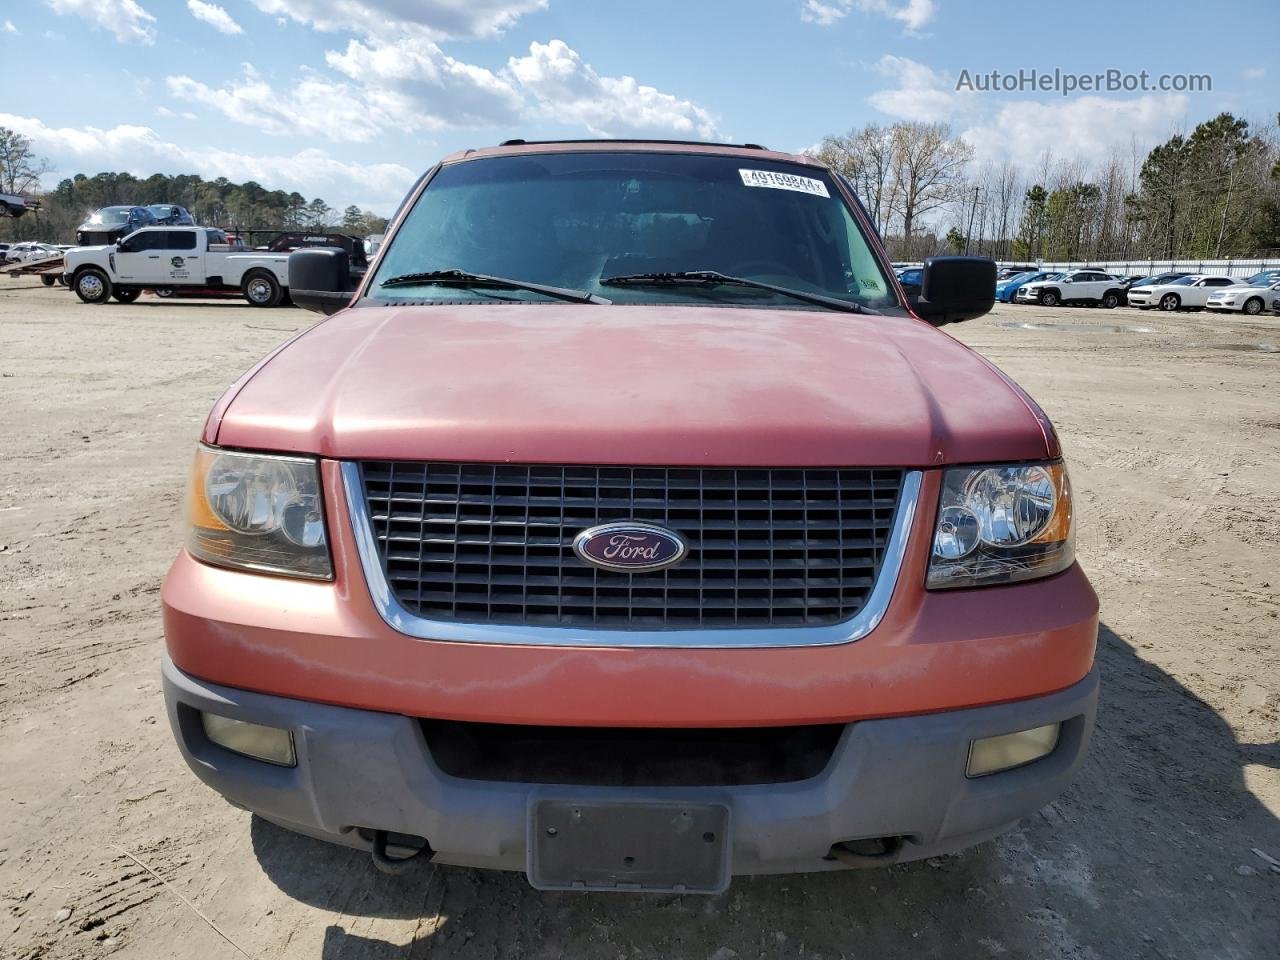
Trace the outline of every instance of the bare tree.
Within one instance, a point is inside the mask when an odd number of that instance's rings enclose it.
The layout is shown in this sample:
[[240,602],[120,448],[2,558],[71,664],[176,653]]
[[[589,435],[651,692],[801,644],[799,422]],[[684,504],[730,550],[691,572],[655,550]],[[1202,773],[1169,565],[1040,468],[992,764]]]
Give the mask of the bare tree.
[[0,126],[0,192],[17,195],[26,193],[38,187],[40,178],[52,169],[46,160],[36,158],[33,153],[31,140],[19,132]]
[[893,141],[893,171],[900,193],[903,235],[908,244],[917,221],[928,214],[955,201],[961,196],[965,186],[964,175],[973,155],[973,148],[966,142],[951,135],[950,127],[944,123],[909,122],[896,124],[892,127]]
[[1001,167],[995,180],[994,189],[996,208],[992,217],[998,217],[999,224],[996,237],[995,255],[1005,257],[1010,255],[1009,237],[1013,226],[1017,219],[1017,206],[1021,192],[1021,178],[1017,169],[1011,161],[1006,160]]
[[894,178],[894,143],[891,128],[884,128],[876,124],[870,124],[859,130],[851,130],[846,134],[825,137],[815,154],[848,180],[863,203],[877,228],[885,232],[897,204],[897,184]]

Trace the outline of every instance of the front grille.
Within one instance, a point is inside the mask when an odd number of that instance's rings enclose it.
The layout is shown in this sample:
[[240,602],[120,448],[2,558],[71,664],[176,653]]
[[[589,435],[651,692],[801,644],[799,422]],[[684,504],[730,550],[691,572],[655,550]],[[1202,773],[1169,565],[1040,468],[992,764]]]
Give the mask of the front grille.
[[[717,469],[591,466],[549,466],[367,461],[360,465],[369,520],[385,575],[398,602],[411,612],[428,619],[471,623],[653,629],[830,625],[854,617],[867,601],[879,573],[900,498],[904,471],[893,469]],[[622,519],[655,523],[682,534],[690,551],[680,565],[645,574],[600,570],[581,561],[572,550],[573,537],[584,528]]]

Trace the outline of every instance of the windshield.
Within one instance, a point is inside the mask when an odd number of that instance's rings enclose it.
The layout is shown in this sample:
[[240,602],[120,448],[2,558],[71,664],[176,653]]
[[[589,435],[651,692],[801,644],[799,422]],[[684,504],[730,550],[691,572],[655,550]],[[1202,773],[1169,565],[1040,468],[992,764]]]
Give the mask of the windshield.
[[88,218],[85,225],[109,225],[113,226],[128,222],[131,207],[126,206],[101,208]]
[[1268,286],[1280,279],[1280,271],[1272,270],[1267,270],[1254,275],[1241,282],[1248,285],[1261,286]]
[[446,165],[437,172],[386,249],[368,293],[379,300],[491,301],[495,299],[547,302],[545,295],[528,291],[454,285],[405,284],[382,286],[390,278],[451,269],[594,293],[620,303],[723,303],[820,309],[773,292],[728,285],[601,286],[601,279],[638,274],[710,270],[874,307],[897,305],[889,283],[830,176],[818,168],[769,160],[697,154],[581,152],[489,158]]

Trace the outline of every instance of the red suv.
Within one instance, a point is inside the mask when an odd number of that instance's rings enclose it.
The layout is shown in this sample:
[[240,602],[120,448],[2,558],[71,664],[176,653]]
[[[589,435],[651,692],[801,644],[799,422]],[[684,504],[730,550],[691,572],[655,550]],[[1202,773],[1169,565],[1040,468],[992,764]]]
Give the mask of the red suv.
[[213,408],[197,451],[188,498],[188,539],[164,583],[164,690],[177,743],[195,774],[234,803],[293,831],[369,850],[382,869],[399,872],[423,860],[524,871],[537,888],[719,891],[733,874],[810,871],[892,863],[955,851],[1001,832],[1063,791],[1084,756],[1095,714],[1097,599],[1074,557],[1072,495],[1053,428],[1034,402],[990,363],[934,327],[989,310],[996,271],[991,261],[949,257],[925,262],[919,298],[906,299],[869,221],[846,182],[818,161],[750,146],[611,141],[509,144],[450,155],[415,185],[356,290],[344,250],[307,248],[290,255],[293,300],[330,314],[246,373]]

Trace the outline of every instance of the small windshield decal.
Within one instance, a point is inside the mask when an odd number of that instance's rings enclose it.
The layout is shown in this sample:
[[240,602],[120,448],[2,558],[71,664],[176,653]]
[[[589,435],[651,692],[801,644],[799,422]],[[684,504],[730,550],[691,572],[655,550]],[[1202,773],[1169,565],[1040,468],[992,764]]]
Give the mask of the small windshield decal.
[[750,187],[760,187],[793,191],[829,198],[829,193],[826,184],[819,180],[796,175],[756,169],[740,169],[739,172],[744,185]]

